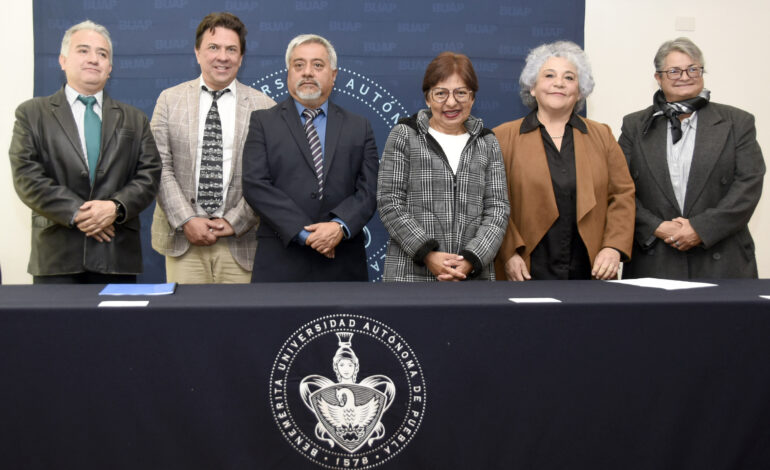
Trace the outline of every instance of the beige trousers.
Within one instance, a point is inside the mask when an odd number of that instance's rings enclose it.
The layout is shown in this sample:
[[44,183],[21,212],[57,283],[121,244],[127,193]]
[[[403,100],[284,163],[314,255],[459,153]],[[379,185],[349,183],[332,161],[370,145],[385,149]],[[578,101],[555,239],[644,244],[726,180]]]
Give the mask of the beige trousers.
[[240,283],[251,283],[251,272],[242,268],[234,259],[225,238],[221,238],[212,246],[201,246],[191,245],[187,252],[178,257],[166,256],[166,274],[167,282],[176,282],[182,284]]

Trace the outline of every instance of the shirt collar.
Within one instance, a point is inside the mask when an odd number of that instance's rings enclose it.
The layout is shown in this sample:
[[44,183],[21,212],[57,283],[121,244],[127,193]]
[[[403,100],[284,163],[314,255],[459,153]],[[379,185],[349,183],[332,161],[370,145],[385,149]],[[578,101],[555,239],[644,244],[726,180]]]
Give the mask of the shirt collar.
[[682,122],[682,126],[685,127],[689,127],[693,129],[693,130],[697,130],[697,111],[694,111],[689,117],[685,118]]
[[[520,128],[520,134],[528,133],[540,127],[541,124],[537,117],[537,109],[534,109],[525,117]],[[585,123],[577,114],[573,113],[570,118],[567,124],[585,134],[589,133]]]
[[[299,115],[302,116],[303,111],[307,108],[296,100],[293,99],[296,108]],[[323,115],[328,116],[328,101],[327,99],[320,107],[321,110]]]
[[[71,106],[76,102],[81,94],[69,85],[67,84],[65,87],[65,94],[68,102]],[[96,98],[97,104],[101,109],[103,101],[103,90],[101,90],[93,95],[82,95],[85,96],[93,96]]]
[[[228,93],[234,97],[236,96],[236,88],[235,84],[237,80],[238,79],[234,79],[232,82],[222,89],[228,89],[231,91]],[[208,87],[203,79],[202,74],[199,79],[199,89],[203,92],[204,92],[203,88],[201,88],[205,86],[208,90],[210,88]]]

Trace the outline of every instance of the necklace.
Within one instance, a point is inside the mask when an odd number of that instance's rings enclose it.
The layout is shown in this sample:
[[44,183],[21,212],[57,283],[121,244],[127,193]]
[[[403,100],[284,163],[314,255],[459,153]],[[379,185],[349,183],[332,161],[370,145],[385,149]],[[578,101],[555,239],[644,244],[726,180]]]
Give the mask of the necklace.
[[560,139],[564,137],[564,135],[556,136],[552,136],[548,135],[553,139]]

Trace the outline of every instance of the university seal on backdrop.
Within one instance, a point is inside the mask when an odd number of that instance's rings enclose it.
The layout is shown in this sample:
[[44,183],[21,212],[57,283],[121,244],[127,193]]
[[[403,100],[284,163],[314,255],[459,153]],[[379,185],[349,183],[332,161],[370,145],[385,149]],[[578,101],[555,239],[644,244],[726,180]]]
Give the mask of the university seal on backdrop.
[[365,316],[344,314],[323,316],[300,327],[283,344],[275,360],[270,380],[270,397],[273,414],[279,430],[295,450],[321,467],[333,469],[372,468],[393,458],[408,444],[420,426],[425,411],[426,397],[425,382],[420,365],[412,349],[399,334],[383,323]]

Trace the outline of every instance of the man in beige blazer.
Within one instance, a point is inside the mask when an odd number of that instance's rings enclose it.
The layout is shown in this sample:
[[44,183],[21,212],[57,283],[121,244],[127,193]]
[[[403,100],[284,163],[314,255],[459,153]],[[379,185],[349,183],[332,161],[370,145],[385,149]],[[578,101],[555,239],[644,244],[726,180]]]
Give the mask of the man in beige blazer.
[[201,77],[164,90],[159,97],[152,117],[151,126],[163,163],[160,188],[152,226],[152,247],[166,257],[167,281],[192,284],[209,283],[249,283],[256,247],[256,229],[260,220],[242,197],[241,168],[243,146],[248,132],[249,120],[252,111],[272,107],[276,102],[263,94],[237,81],[236,76],[245,52],[246,29],[240,19],[229,13],[211,13],[203,19],[196,31],[195,53],[201,69]]

